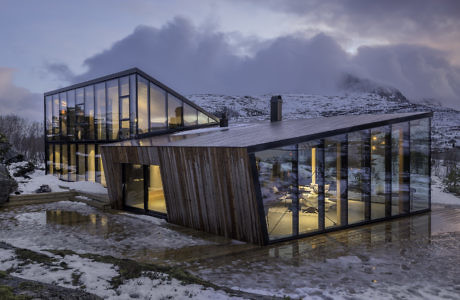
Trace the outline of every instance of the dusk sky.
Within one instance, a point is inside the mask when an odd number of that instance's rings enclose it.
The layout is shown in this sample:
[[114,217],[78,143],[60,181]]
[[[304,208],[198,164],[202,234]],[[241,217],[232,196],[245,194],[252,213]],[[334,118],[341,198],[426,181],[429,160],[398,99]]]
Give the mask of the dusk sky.
[[418,101],[438,101],[446,106],[460,109],[460,0],[419,0],[397,1],[338,0],[330,1],[283,0],[215,1],[210,0],[128,1],[16,1],[0,0],[0,114],[17,113],[31,119],[42,119],[43,92],[132,67],[138,67],[182,94],[199,93],[242,94],[291,93],[329,94],[339,92],[340,80],[346,74],[370,80],[380,85],[397,87],[410,99]]

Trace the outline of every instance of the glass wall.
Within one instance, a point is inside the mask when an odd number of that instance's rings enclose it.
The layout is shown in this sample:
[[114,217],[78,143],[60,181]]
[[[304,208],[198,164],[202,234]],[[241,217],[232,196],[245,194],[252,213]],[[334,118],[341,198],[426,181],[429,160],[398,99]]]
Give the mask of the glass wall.
[[421,120],[410,121],[410,212],[417,211],[429,208],[430,196],[430,119],[419,119]]
[[386,158],[385,153],[385,147],[387,128],[385,127],[380,127],[371,130],[371,218],[372,220],[386,217],[385,216],[385,178],[386,174],[385,169],[385,162]]
[[67,92],[67,109],[68,127],[67,131],[68,135],[68,140],[73,141],[75,138],[76,120],[75,99],[75,90],[71,90]]
[[124,171],[124,205],[130,207],[141,209],[144,209],[144,173],[142,165],[134,164],[124,164]]
[[107,122],[108,140],[118,140],[119,122],[119,103],[118,94],[119,94],[118,87],[118,81],[117,79],[111,80],[107,82]]
[[297,166],[298,162],[297,155],[297,147],[295,146],[288,146],[262,151],[256,153],[256,161],[258,166],[260,186],[268,233],[271,239],[275,239],[292,236],[298,233],[295,222],[293,222],[293,214],[298,214],[297,193]]
[[86,179],[86,156],[85,145],[83,144],[78,144],[78,150],[76,154],[78,163],[77,164],[77,180],[80,181],[85,181]]
[[[347,220],[341,220],[341,209],[342,201],[341,194],[344,189],[346,189],[346,183],[342,182],[342,150],[346,141],[346,136],[333,136],[335,137],[326,138],[324,150],[325,154],[325,187],[324,185],[325,193],[325,227],[328,228],[346,224]],[[345,161],[346,156],[343,157]]]
[[404,122],[406,123],[393,124],[391,133],[392,143],[391,147],[392,149],[391,157],[392,183],[392,200],[391,213],[393,216],[410,212],[409,211],[409,167],[409,122]]
[[53,135],[52,126],[52,121],[53,117],[52,112],[53,112],[52,107],[52,96],[47,96],[45,99],[45,122],[46,134],[46,138],[49,140],[51,140]]
[[77,163],[76,148],[76,144],[69,144],[70,151],[69,152],[69,162],[70,160],[69,169],[69,181],[76,181],[77,179]]
[[170,128],[175,128],[180,127],[182,126],[183,114],[182,101],[170,94],[168,94],[168,124]]
[[89,181],[95,182],[96,178],[96,173],[95,175],[96,170],[95,153],[95,145],[93,144],[88,144],[87,147],[87,156],[86,154],[87,160],[86,180]]
[[68,145],[66,144],[62,144],[61,147],[61,160],[62,162],[61,179],[66,180],[68,180],[68,168],[69,170],[68,161]]
[[148,188],[148,199],[147,208],[148,210],[162,213],[166,214],[167,212],[166,208],[166,204],[164,195],[162,181],[160,171],[160,167],[157,165],[151,165],[147,168],[149,168],[149,172],[148,177],[149,175]]
[[106,122],[107,124],[106,117],[107,114],[106,109],[106,88],[105,83],[95,84],[96,95],[95,116],[96,138],[98,140],[106,140]]
[[198,111],[191,106],[185,103],[184,103],[183,107],[184,113],[184,126],[194,126],[198,125]]
[[150,130],[153,131],[159,129],[164,129],[167,127],[166,102],[166,92],[158,87],[152,83],[150,83]]
[[60,93],[59,98],[60,96],[60,106],[59,110],[60,122],[60,128],[61,132],[60,132],[62,140],[63,139],[67,139],[67,100],[66,93]]
[[[217,124],[216,120],[210,117],[206,112],[198,110],[172,94],[159,84],[149,80],[144,76],[134,73],[126,76],[122,76],[54,94],[45,96],[45,127],[46,135],[45,140],[47,152],[47,172],[51,174],[60,172],[63,180],[93,180],[104,183],[102,163],[98,149],[99,145],[110,142],[134,137],[138,135],[171,129],[175,129],[200,125]],[[67,149],[66,155],[60,150],[57,154],[56,149],[60,149],[62,145],[67,145],[61,149]],[[85,148],[86,142],[90,144],[89,148]]]
[[410,212],[429,209],[430,201],[429,157],[430,153],[430,119],[423,119],[409,122],[346,133],[347,134],[259,151],[254,153],[268,237],[271,241],[343,227],[352,224],[362,223],[403,215],[409,212],[409,185],[410,187]]
[[138,108],[137,106],[138,112],[138,134],[148,133],[149,128],[149,120],[148,113],[149,115],[148,102],[148,88],[149,84],[147,80],[142,77],[138,76],[138,82],[137,80],[138,88]]
[[318,161],[318,152],[319,142],[317,141],[302,143],[298,144],[298,168],[299,200],[299,234],[302,234],[319,230],[319,224],[318,219],[319,217],[319,203],[318,199],[319,187],[319,182],[320,178],[318,176],[320,172]]
[[123,164],[124,180],[124,205],[127,207],[142,211],[143,212],[166,214],[166,204],[164,196],[161,175],[159,166],[155,165]]
[[370,172],[369,166],[366,163],[366,152],[370,152],[365,141],[369,139],[370,133],[367,129],[366,131],[353,132],[348,134],[348,211],[348,223],[350,224],[362,222],[366,219],[365,212],[365,206],[367,194],[369,193],[365,191],[369,188],[366,180],[369,176]]
[[85,120],[85,128],[84,126],[85,138],[87,140],[94,140],[95,138],[94,123],[94,86],[92,85],[84,88],[85,100],[85,112],[84,116]]

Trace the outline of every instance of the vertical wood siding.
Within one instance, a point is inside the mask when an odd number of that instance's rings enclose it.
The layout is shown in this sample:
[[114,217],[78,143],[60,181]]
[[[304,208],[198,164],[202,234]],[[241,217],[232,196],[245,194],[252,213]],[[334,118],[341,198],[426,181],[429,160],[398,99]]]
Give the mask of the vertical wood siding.
[[236,239],[258,244],[263,244],[263,238],[252,177],[252,172],[246,148],[217,148],[195,147],[160,147],[158,152],[165,196],[167,204],[169,222]]

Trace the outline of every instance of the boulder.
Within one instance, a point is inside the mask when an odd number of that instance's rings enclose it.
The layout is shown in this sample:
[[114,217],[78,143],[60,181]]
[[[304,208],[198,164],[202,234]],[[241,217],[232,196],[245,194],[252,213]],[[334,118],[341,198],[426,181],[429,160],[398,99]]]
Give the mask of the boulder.
[[44,184],[46,185],[42,185],[34,192],[39,193],[47,193],[51,192],[51,187],[50,189],[49,185],[48,185]]
[[7,202],[9,198],[9,195],[16,190],[17,186],[17,184],[15,180],[10,177],[7,167],[3,164],[0,164],[0,204],[3,203]]

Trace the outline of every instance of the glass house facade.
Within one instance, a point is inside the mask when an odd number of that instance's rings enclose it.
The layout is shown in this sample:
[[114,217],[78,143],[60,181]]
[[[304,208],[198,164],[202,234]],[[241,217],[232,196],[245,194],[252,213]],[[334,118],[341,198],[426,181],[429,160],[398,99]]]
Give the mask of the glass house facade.
[[331,230],[430,210],[430,117],[350,132],[254,152],[265,225],[269,242],[277,241]]
[[218,119],[176,92],[165,86],[139,69],[135,68],[44,94],[46,170],[48,174],[53,174],[66,181],[92,181],[106,185],[101,155],[101,145],[129,139],[163,134],[183,130],[217,125]]

